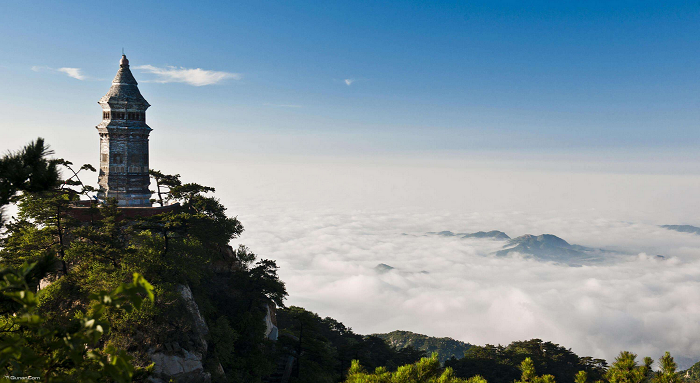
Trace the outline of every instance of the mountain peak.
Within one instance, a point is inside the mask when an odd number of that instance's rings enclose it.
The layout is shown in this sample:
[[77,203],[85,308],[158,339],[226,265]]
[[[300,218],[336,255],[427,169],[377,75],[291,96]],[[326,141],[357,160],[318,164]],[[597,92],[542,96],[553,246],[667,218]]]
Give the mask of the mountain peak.
[[553,247],[570,248],[572,247],[568,242],[557,236],[550,234],[542,234],[537,236],[528,234],[514,238],[509,241],[509,245],[527,244],[531,246],[546,247]]

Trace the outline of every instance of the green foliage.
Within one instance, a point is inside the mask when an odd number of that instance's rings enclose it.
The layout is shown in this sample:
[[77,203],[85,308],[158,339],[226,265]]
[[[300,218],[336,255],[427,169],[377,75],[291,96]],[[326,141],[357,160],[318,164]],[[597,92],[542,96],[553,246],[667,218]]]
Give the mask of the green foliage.
[[610,383],[641,383],[648,380],[652,371],[650,366],[653,362],[650,357],[645,358],[645,364],[639,367],[635,359],[637,355],[627,351],[622,351],[607,372],[606,377]]
[[164,174],[157,170],[152,169],[148,172],[155,182],[156,186],[156,190],[151,192],[157,195],[157,199],[152,199],[151,202],[158,202],[160,206],[164,206],[170,202],[170,190],[175,187],[181,185],[180,176],[179,174],[174,175],[170,175]]
[[692,366],[688,369],[679,373],[682,377],[684,381],[689,382],[700,382],[700,362],[697,362]]
[[321,318],[316,314],[299,307],[293,307],[277,311],[278,326],[281,330],[281,335],[278,342],[282,350],[287,354],[295,357],[297,362],[293,372],[292,382],[335,382],[342,378],[347,371],[353,359],[357,359],[363,365],[371,369],[381,366],[385,367],[389,370],[394,370],[402,365],[413,363],[426,354],[409,346],[399,350],[389,345],[383,340],[375,336],[364,336],[357,334],[341,323],[331,318]]
[[[212,364],[221,363],[229,382],[259,382],[262,377],[271,374],[276,364],[276,355],[274,351],[272,341],[265,340],[265,323],[264,318],[267,312],[266,305],[277,299],[281,304],[286,294],[283,284],[276,274],[276,265],[271,261],[256,261],[256,256],[243,246],[233,252],[234,257],[229,265],[222,261],[224,271],[218,272],[203,280],[200,286],[193,290],[201,310],[208,323],[215,325],[210,329],[213,343]],[[225,342],[226,338],[234,340]]]
[[8,268],[1,270],[0,292],[3,300],[11,300],[21,307],[11,315],[3,317],[4,330],[0,335],[0,365],[3,369],[3,375],[16,376],[36,376],[47,382],[102,382],[106,378],[116,382],[130,382],[136,370],[130,363],[131,357],[123,351],[109,346],[102,349],[98,347],[103,337],[109,330],[109,322],[104,320],[104,314],[109,309],[120,310],[128,312],[140,309],[145,298],[153,302],[153,288],[140,274],[134,274],[131,283],[123,284],[111,291],[101,291],[90,295],[91,304],[89,312],[75,317],[73,326],[58,326],[50,321],[37,309],[39,300],[26,281],[35,265],[25,265],[18,269]]
[[435,352],[430,358],[423,358],[419,361],[413,364],[404,365],[400,367],[394,372],[390,372],[382,367],[376,368],[373,373],[367,373],[358,360],[353,360],[347,379],[344,381],[347,383],[487,383],[484,379],[478,376],[467,379],[462,379],[455,376],[454,371],[450,368],[442,368]]
[[373,334],[386,341],[391,345],[399,349],[409,346],[429,354],[436,352],[441,363],[443,363],[452,357],[461,358],[472,345],[447,337],[442,338],[432,337],[407,331],[395,331],[385,334]]
[[[220,249],[225,248],[231,240],[238,237],[243,232],[243,227],[237,218],[231,218],[226,215],[226,209],[216,198],[203,195],[215,189],[191,183],[172,187],[166,195],[161,197],[166,201],[180,204],[179,208],[141,220],[133,227],[134,233],[131,237],[132,246],[139,247],[149,254],[146,258],[141,255],[130,259],[134,262],[133,267],[147,268],[158,275],[153,277],[164,281],[197,284],[210,272],[211,264],[218,259],[221,253]],[[163,177],[177,177],[160,174]],[[158,254],[162,259],[156,259]]]
[[214,354],[221,364],[232,365],[235,356],[234,351],[234,345],[238,335],[231,326],[228,319],[224,316],[220,316],[211,327],[210,330]]
[[521,376],[520,383],[554,383],[555,379],[553,375],[549,374],[541,376],[537,376],[534,364],[532,358],[528,357],[520,364]]
[[660,365],[660,371],[654,374],[652,381],[655,383],[680,383],[682,380],[680,374],[676,372],[677,365],[672,357],[668,351],[659,359]]
[[[70,229],[77,226],[77,221],[65,214],[71,204],[79,199],[80,195],[86,195],[94,189],[81,183],[79,172],[96,170],[89,164],[81,166],[77,171],[73,169],[71,162],[61,159],[46,159],[52,153],[40,137],[36,142],[32,142],[21,151],[9,154],[0,159],[0,208],[11,202],[19,202],[19,219],[8,227],[8,233],[24,232],[25,236],[11,237],[0,242],[3,248],[0,256],[5,264],[17,267],[26,262],[35,262],[48,256],[57,256],[63,275],[67,274],[66,249],[69,241],[68,234]],[[60,178],[59,165],[70,173],[70,177],[64,180]],[[4,223],[0,215],[0,227]]]
[[[46,158],[53,153],[46,144],[45,146],[43,137],[36,140],[30,143],[18,152],[10,153],[0,158],[0,207],[9,204],[18,192],[39,192],[55,188],[60,184],[59,179],[59,174],[57,166],[57,161]],[[0,215],[0,228],[2,225],[2,215]]]
[[570,350],[556,344],[538,339],[533,339],[528,341],[516,341],[507,346],[495,346],[491,345],[479,346],[472,346],[461,359],[454,358],[446,361],[445,365],[453,368],[457,376],[468,377],[479,375],[492,383],[510,383],[521,378],[521,364],[526,358],[530,358],[536,370],[545,375],[552,375],[557,382],[573,382],[579,371],[585,371],[590,379],[594,381],[602,379],[605,373],[607,365],[604,360],[587,357],[580,357]]

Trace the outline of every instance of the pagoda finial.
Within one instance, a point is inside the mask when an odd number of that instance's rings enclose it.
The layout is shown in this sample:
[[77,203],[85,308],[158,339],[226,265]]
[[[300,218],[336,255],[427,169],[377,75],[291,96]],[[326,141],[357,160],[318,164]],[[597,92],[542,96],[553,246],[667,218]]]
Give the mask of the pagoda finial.
[[127,59],[125,54],[122,54],[122,56],[120,60],[120,66],[128,66],[129,64],[129,60]]

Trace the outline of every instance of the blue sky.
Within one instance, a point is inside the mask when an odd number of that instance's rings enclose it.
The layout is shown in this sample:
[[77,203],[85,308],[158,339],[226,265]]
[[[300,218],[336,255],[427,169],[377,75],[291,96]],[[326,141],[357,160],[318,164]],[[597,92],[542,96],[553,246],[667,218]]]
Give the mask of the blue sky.
[[[154,105],[148,118],[152,128],[172,134],[251,135],[247,146],[261,145],[262,137],[303,141],[300,151],[377,152],[508,150],[546,151],[625,150],[695,151],[699,143],[700,3],[696,1],[418,2],[333,1],[169,2],[47,2],[5,1],[0,6],[0,43],[5,53],[0,62],[0,111],[5,115],[0,128],[11,144],[25,141],[50,126],[54,134],[54,146],[62,147],[62,137],[91,143],[96,136],[91,130],[101,114],[95,102],[107,91],[123,46],[133,66],[176,67],[237,74],[212,85],[198,86],[175,82],[157,83],[158,76],[135,68],[144,96]],[[58,68],[79,68],[82,80],[70,77]],[[294,150],[281,144],[267,147],[275,151]]]

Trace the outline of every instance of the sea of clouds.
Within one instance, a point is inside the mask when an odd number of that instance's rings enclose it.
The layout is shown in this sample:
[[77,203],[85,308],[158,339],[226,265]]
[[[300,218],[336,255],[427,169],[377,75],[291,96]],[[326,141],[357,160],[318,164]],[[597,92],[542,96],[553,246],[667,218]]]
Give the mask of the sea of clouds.
[[[338,319],[361,333],[385,332],[401,329],[437,336],[448,336],[475,344],[506,344],[512,341],[539,338],[570,347],[579,354],[611,359],[622,349],[657,358],[666,350],[681,358],[700,359],[700,320],[700,236],[674,232],[651,225],[605,220],[590,222],[559,220],[577,231],[576,243],[612,248],[649,249],[629,256],[614,255],[614,260],[597,265],[574,267],[513,256],[504,258],[491,255],[504,244],[498,241],[423,235],[426,231],[439,229],[470,230],[505,228],[512,235],[529,233],[541,224],[535,216],[467,214],[424,214],[405,212],[375,212],[359,211],[348,213],[289,210],[283,214],[276,212],[246,217],[246,224],[254,234],[244,236],[244,242],[262,256],[278,260],[282,279],[286,282],[290,295],[289,303]],[[396,268],[386,273],[378,272],[375,267],[380,262]],[[663,253],[665,259],[657,258],[656,253]]]
[[[580,354],[612,360],[622,349],[657,358],[669,350],[685,368],[700,358],[700,236],[663,229],[658,224],[699,224],[694,196],[700,194],[700,178],[694,175],[645,174],[641,172],[569,171],[565,169],[540,171],[507,167],[486,169],[478,166],[418,166],[414,164],[319,162],[264,160],[208,165],[209,169],[198,182],[217,186],[220,198],[243,223],[246,230],[238,242],[247,245],[262,258],[276,259],[289,293],[288,305],[300,305],[323,316],[331,316],[363,334],[407,330],[434,336],[447,336],[474,344],[502,344],[539,337],[565,346]],[[528,234],[554,234],[573,244],[612,250],[607,261],[576,267],[538,261],[521,256],[497,257],[493,255],[505,242],[425,234],[444,230],[459,232],[502,230],[512,237]],[[374,268],[381,262],[396,268],[383,274]],[[230,175],[208,180],[207,174]]]

